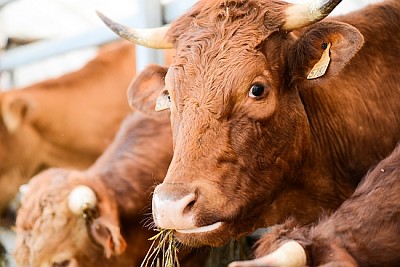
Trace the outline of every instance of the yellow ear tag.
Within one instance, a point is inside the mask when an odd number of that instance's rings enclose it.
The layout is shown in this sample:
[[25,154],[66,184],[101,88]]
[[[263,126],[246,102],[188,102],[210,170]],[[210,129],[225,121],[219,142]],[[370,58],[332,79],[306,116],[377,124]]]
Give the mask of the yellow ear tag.
[[329,65],[330,61],[330,55],[329,57],[330,51],[331,43],[328,43],[328,44],[322,55],[320,59],[314,66],[310,73],[308,74],[307,79],[314,79],[320,77],[324,75]]
[[171,101],[169,96],[168,91],[164,91],[161,95],[157,97],[155,109],[155,111],[160,111],[164,110],[169,109],[171,105]]

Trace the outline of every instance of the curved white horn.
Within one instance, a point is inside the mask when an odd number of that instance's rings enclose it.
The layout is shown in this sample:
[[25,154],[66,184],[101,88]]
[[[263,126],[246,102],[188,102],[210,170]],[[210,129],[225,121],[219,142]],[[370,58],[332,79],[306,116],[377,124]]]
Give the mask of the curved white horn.
[[75,187],[70,193],[68,199],[68,205],[71,211],[75,214],[80,215],[86,210],[95,208],[96,204],[97,204],[97,200],[96,196],[94,192],[90,187],[82,185]]
[[335,7],[342,1],[340,0],[315,0],[311,1],[308,1],[305,3],[293,5],[286,9],[286,14],[287,16],[286,21],[282,27],[283,30],[289,31],[301,28],[312,24],[321,20],[330,14]]
[[307,259],[306,254],[304,248],[297,242],[292,240],[284,244],[276,250],[270,254],[276,257],[278,265],[281,266],[293,267],[304,266],[307,264]]
[[123,38],[131,42],[144,46],[151,48],[160,49],[169,49],[173,48],[173,44],[166,41],[164,37],[169,28],[168,26],[161,27],[148,29],[137,29],[128,27],[117,23],[113,21],[100,12],[96,11],[97,14],[104,23],[113,31],[118,35]]
[[272,253],[262,257],[252,260],[237,262],[230,263],[228,267],[247,267],[264,266],[287,267],[301,267],[306,266],[307,262],[306,254],[302,246],[298,242],[291,240],[284,244]]

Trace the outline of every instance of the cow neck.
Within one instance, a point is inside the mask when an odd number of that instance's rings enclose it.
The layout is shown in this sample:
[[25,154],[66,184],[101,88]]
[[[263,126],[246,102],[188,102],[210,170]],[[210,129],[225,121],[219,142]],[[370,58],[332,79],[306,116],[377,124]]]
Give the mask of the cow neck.
[[[382,108],[376,98],[386,98],[379,92],[379,88],[371,80],[361,77],[360,73],[351,73],[346,76],[346,68],[343,75],[333,78],[322,86],[309,87],[301,91],[301,97],[308,117],[311,133],[311,153],[306,163],[302,177],[299,181],[304,189],[314,199],[318,199],[325,208],[331,201],[337,205],[336,199],[342,201],[350,195],[370,167],[374,165],[391,151],[400,137],[400,131],[396,125],[400,125],[400,120],[393,115],[400,112],[400,108],[395,103],[386,107],[384,113],[391,118],[387,120],[382,120],[381,113]],[[397,138],[382,140],[381,144],[376,143],[377,136],[385,136],[386,130],[392,132]],[[355,86],[350,87],[346,84],[352,79],[351,84],[357,84],[357,79],[362,79],[366,82],[359,87]],[[392,95],[393,99],[398,99],[397,95]],[[356,58],[355,62],[361,60]]]
[[92,173],[110,189],[110,194],[114,194],[119,209],[122,216],[130,216],[140,214],[147,209],[150,213],[150,193],[155,184],[161,182],[165,175],[170,161],[172,157],[172,144],[167,145],[166,141],[171,139],[170,127],[168,118],[163,122],[140,118],[145,116],[137,113],[131,115],[123,122],[119,131],[114,141],[88,170]]
[[[400,83],[400,67],[398,63],[399,51],[393,47],[400,47],[400,25],[393,19],[387,19],[400,16],[400,3],[396,1],[388,1],[354,13],[349,16],[336,17],[335,19],[352,25],[360,31],[365,41],[364,45],[337,76],[328,78],[322,77],[314,81],[301,81],[297,84],[309,121],[312,137],[312,149],[314,153],[309,163],[310,167],[315,169],[319,172],[334,165],[333,177],[326,177],[330,180],[348,182],[350,186],[355,187],[369,168],[376,164],[392,150],[400,137],[400,117],[395,115],[400,112],[398,103],[399,95],[395,85]],[[376,23],[369,22],[371,17],[376,18]],[[379,138],[383,136],[395,136],[395,138]],[[381,8],[383,4],[388,8]],[[381,142],[375,142],[378,138]]]

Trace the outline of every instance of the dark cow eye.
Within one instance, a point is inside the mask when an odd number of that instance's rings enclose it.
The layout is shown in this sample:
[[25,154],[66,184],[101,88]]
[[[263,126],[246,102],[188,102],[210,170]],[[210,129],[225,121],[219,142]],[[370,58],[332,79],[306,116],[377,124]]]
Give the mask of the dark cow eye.
[[265,90],[265,86],[261,84],[257,83],[253,85],[252,86],[249,92],[249,96],[253,98],[258,98],[262,96],[263,96]]
[[70,262],[70,260],[65,260],[61,262],[56,262],[52,264],[52,267],[68,267]]

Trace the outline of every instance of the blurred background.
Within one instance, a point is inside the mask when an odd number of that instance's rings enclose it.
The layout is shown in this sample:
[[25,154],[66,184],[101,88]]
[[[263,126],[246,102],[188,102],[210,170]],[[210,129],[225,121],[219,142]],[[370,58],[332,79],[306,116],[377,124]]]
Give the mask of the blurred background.
[[[0,7],[0,65],[1,76],[0,89],[5,90],[12,87],[23,86],[79,68],[86,62],[95,56],[97,46],[117,39],[117,36],[109,31],[95,14],[96,9],[101,11],[117,21],[136,27],[148,27],[159,26],[167,22],[167,16],[176,16],[189,7],[193,1],[176,1],[173,10],[167,6],[172,0],[112,0],[0,0]],[[146,52],[138,50],[147,59],[139,59],[152,62],[156,60],[154,55],[146,55]],[[19,45],[23,45],[23,49],[11,49]]]
[[[188,8],[196,1],[193,0],[0,0],[0,86],[1,90],[23,86],[80,68],[83,64],[95,56],[97,46],[118,38],[106,28],[95,14],[95,10],[101,11],[117,21],[138,27],[158,26],[169,22]],[[332,15],[342,14],[360,8],[365,5],[380,0],[344,0],[334,11]],[[162,63],[154,51],[138,50],[139,70],[152,61]],[[301,0],[289,0],[289,2],[301,2]],[[12,47],[22,45],[17,49]],[[23,44],[32,42],[32,44]]]
[[[99,46],[118,39],[118,37],[108,29],[104,25],[96,15],[94,10],[99,10],[118,22],[137,27],[156,27],[168,23],[181,14],[193,4],[195,0],[0,0],[0,91],[12,90],[16,88],[26,86],[36,82],[56,77],[80,68],[87,62],[95,57]],[[136,51],[136,64],[138,72],[150,63],[163,63],[163,57],[156,51],[140,47]],[[344,14],[380,0],[343,0],[331,15]],[[13,246],[13,232],[0,229],[0,241],[4,243],[10,252]],[[290,0],[289,2],[301,2],[301,0]]]

